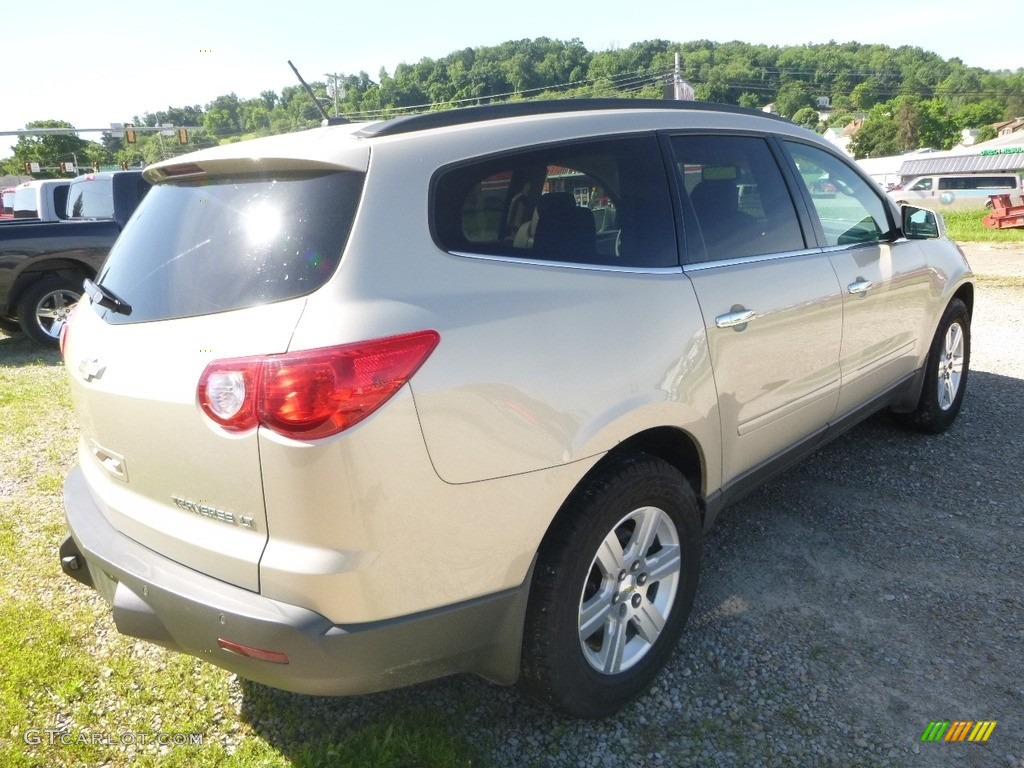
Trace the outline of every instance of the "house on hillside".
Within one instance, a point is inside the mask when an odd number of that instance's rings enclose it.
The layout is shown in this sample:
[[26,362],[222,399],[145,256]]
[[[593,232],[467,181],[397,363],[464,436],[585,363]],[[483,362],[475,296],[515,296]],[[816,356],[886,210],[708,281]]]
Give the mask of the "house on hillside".
[[997,123],[993,126],[996,130],[999,137],[1007,136],[1022,130],[1024,130],[1024,117],[1019,117],[1012,120]]
[[860,129],[864,123],[864,119],[860,118],[856,118],[837,130],[832,128],[828,128],[823,135],[824,139],[835,146],[846,154],[852,157],[852,153],[848,147],[853,137]]

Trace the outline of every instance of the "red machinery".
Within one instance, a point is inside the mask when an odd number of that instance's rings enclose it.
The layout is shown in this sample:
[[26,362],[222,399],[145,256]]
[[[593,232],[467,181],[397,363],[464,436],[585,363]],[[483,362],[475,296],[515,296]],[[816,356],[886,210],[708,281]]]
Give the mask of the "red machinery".
[[989,195],[992,206],[992,212],[983,219],[983,224],[990,228],[1007,228],[1024,227],[1024,197],[1021,205],[1013,205],[1009,194]]

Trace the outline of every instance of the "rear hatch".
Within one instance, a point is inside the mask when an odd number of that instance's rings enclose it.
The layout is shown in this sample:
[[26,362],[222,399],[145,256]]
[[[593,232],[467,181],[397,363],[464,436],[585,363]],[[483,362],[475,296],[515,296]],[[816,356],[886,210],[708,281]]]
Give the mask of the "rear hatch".
[[318,169],[261,171],[238,160],[227,163],[190,164],[165,169],[165,182],[154,187],[122,233],[95,283],[101,287],[81,302],[66,335],[64,353],[81,426],[80,463],[97,504],[114,526],[132,539],[186,566],[250,590],[259,590],[258,565],[267,537],[257,429],[228,433],[206,415],[197,397],[197,386],[206,367],[213,361],[286,352],[308,294],[324,285],[338,267],[358,204],[364,175],[361,170]]

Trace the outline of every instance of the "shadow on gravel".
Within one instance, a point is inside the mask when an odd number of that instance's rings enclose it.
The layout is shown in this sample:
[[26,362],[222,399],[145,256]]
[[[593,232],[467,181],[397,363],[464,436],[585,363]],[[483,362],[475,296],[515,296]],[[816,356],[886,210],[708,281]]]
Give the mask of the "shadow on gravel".
[[46,350],[34,344],[18,329],[3,323],[0,327],[0,367],[9,367],[27,365],[58,365],[62,363],[58,350]]
[[[724,513],[706,541],[701,588],[679,649],[650,692],[609,720],[584,722],[565,719],[519,692],[464,675],[396,691],[349,698],[305,697],[242,681],[242,719],[295,765],[490,766],[642,765],[947,766],[1018,765],[1024,721],[1019,707],[1024,695],[1024,603],[1020,589],[1020,563],[1024,553],[1024,434],[1024,380],[972,370],[967,398],[957,424],[945,434],[930,437],[905,430],[883,413],[870,419]],[[922,744],[920,737],[931,720],[998,720],[988,744]]]

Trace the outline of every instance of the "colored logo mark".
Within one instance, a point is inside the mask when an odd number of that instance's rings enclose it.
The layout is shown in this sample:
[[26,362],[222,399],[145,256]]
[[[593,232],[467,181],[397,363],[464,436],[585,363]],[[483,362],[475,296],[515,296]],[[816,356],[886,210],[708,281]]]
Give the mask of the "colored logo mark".
[[919,740],[926,742],[935,742],[939,741],[954,742],[970,741],[975,742],[987,742],[997,724],[997,721],[931,721]]

